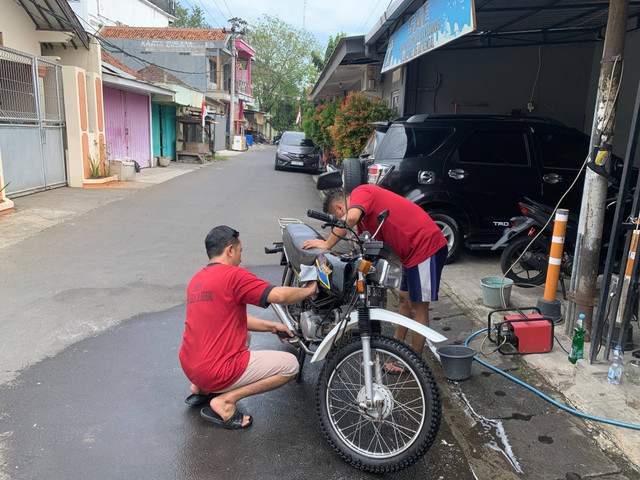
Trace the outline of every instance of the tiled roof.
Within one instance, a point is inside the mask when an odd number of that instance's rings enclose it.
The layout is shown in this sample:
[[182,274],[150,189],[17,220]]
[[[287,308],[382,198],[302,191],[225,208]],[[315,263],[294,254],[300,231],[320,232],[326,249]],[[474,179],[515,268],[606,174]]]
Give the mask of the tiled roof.
[[225,39],[226,35],[222,30],[216,29],[190,28],[182,28],[168,27],[164,28],[146,27],[104,27],[100,33],[100,37],[111,38],[144,39],[179,40],[221,41]]
[[115,58],[103,49],[102,50],[102,61],[134,77],[139,80],[145,80],[140,74]]
[[155,65],[151,65],[142,69],[138,72],[145,80],[149,82],[166,83],[170,83],[180,85],[184,87],[191,88],[187,83],[182,80],[171,73]]

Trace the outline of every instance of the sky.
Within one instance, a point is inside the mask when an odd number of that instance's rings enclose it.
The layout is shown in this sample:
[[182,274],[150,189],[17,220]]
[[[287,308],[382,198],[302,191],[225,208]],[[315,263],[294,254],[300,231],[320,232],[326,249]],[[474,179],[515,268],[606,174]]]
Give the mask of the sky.
[[265,14],[276,16],[298,28],[303,28],[303,10],[305,20],[304,24],[305,28],[314,34],[321,45],[325,46],[329,37],[341,31],[349,35],[365,34],[369,32],[392,2],[391,0],[212,0],[178,0],[179,3],[188,8],[196,5],[203,9],[206,21],[214,28],[229,27],[227,20],[234,17],[239,17],[250,22]]

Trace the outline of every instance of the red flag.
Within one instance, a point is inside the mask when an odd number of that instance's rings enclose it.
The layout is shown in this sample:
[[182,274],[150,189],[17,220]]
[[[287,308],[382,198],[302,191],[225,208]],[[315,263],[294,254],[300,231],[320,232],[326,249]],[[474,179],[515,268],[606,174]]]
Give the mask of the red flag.
[[204,98],[202,102],[201,119],[201,123],[204,128],[205,123],[205,119],[207,112],[207,108],[204,100]]

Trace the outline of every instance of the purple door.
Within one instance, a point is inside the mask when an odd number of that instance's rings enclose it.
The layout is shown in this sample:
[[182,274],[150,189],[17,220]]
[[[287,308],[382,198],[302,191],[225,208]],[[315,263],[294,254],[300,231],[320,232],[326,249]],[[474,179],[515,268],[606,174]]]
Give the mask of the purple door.
[[106,141],[112,158],[124,160],[125,156],[137,161],[141,167],[149,167],[151,163],[150,122],[150,104],[148,96],[133,93],[104,86],[103,93]]

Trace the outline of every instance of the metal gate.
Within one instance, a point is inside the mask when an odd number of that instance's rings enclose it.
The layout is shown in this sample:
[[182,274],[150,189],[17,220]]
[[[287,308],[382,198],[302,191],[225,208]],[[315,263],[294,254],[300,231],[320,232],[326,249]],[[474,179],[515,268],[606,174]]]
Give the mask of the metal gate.
[[62,91],[62,74],[60,65],[4,47],[0,47],[0,149],[2,156],[4,174],[3,183],[9,183],[6,192],[8,196],[13,197],[59,186],[67,185],[64,150],[65,150],[63,131],[64,127],[64,113]]

